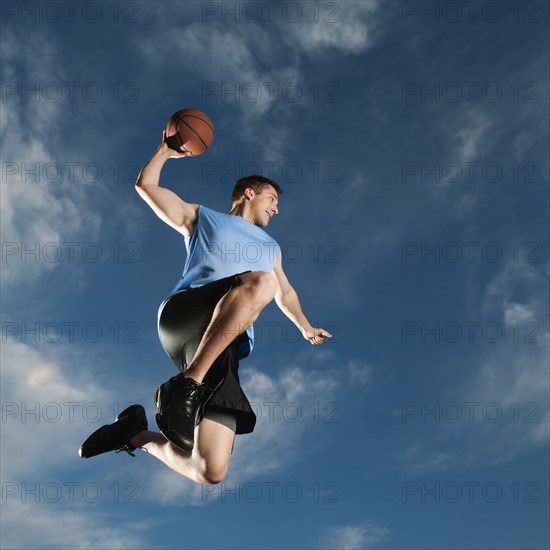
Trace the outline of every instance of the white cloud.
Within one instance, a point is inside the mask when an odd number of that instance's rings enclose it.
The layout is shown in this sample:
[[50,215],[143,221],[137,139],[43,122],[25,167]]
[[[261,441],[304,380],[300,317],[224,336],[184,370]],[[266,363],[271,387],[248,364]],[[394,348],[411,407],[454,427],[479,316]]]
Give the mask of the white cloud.
[[[51,547],[56,548],[135,548],[144,544],[139,532],[147,527],[147,523],[119,517],[116,525],[112,525],[112,516],[98,511],[94,486],[98,487],[104,501],[125,502],[115,500],[109,475],[117,475],[112,462],[107,471],[103,470],[107,461],[90,465],[78,456],[78,449],[83,440],[101,425],[112,421],[114,414],[108,403],[116,403],[99,384],[90,378],[87,369],[89,359],[84,360],[77,350],[55,348],[55,352],[9,340],[1,345],[2,381],[2,424],[0,449],[3,490],[1,539],[3,548]],[[84,469],[98,481],[83,480]],[[133,481],[131,487],[142,489],[143,483]],[[84,492],[84,485],[93,484],[91,493]],[[78,370],[69,368],[67,364],[78,365]],[[130,492],[121,490],[122,497],[127,497]]]
[[[305,437],[307,431],[310,438],[313,431],[331,426],[320,421],[326,417],[332,418],[339,405],[339,389],[348,382],[345,369],[335,369],[326,367],[332,364],[332,352],[328,352],[323,356],[315,354],[319,367],[311,365],[302,366],[302,356],[298,354],[295,364],[288,367],[274,377],[250,368],[242,368],[241,380],[244,390],[257,414],[258,420],[253,434],[241,436],[237,439],[230,469],[230,479],[237,475],[240,481],[260,475],[266,475],[288,468],[291,463],[300,459],[301,447],[298,442]],[[367,382],[362,365],[357,361],[350,361],[349,368],[363,385]],[[273,453],[274,446],[278,449],[278,453]]]
[[[539,146],[544,148],[544,137],[547,132],[547,121],[545,117],[540,115],[540,104],[537,98],[548,97],[549,91],[549,84],[547,79],[539,79],[534,83],[529,76],[518,76],[519,83],[524,81],[518,100],[522,101],[521,116],[517,113],[512,117],[506,117],[506,124],[510,131],[511,158],[520,163],[528,163],[533,161],[533,156],[537,155],[536,150]],[[548,62],[547,57],[541,52],[533,52],[525,61],[523,65],[523,75],[530,75],[545,74]],[[502,68],[506,75],[509,70],[507,66]],[[507,63],[503,58],[502,63]]]
[[[91,240],[95,238],[101,223],[101,215],[79,206],[84,196],[78,185],[71,185],[56,176],[44,171],[49,164],[55,168],[63,165],[63,155],[51,149],[60,136],[59,124],[63,116],[63,106],[60,102],[34,101],[27,97],[14,95],[2,104],[3,161],[5,173],[2,183],[1,215],[3,240],[12,243],[19,248],[33,248],[36,243],[62,243],[76,240],[85,235]],[[56,47],[46,36],[36,38],[42,45],[37,50],[34,46],[35,42],[19,38],[13,32],[5,31],[2,38],[4,78],[20,86],[29,83],[64,82],[63,74],[56,60]],[[33,262],[18,261],[22,257],[17,255],[9,256],[2,269],[3,282],[18,283],[27,277],[37,278],[42,271],[54,269],[58,263],[45,261]],[[14,65],[23,68],[24,74],[14,73]],[[14,128],[30,128],[27,132],[13,131]],[[55,183],[49,182],[48,178],[54,179]]]
[[296,15],[289,15],[285,18],[281,17],[278,22],[282,38],[294,49],[302,50],[311,55],[319,55],[331,51],[338,51],[344,54],[358,54],[364,52],[373,42],[372,35],[376,27],[379,2],[373,0],[361,2],[335,2],[317,5],[318,12],[314,12],[307,2],[301,5],[302,15],[299,19]]
[[367,384],[371,380],[373,368],[363,362],[357,360],[353,360],[348,362],[347,366],[349,373],[351,381],[356,383],[363,384]]
[[504,312],[504,319],[507,326],[524,321],[531,320],[533,317],[533,312],[529,308],[524,305],[516,303],[511,303],[506,308]]
[[405,464],[412,474],[418,475],[431,474],[449,469],[457,466],[460,463],[464,467],[464,461],[458,455],[448,452],[435,450],[418,441],[398,453],[397,460]]
[[[253,435],[242,436],[236,443],[230,471],[231,478],[235,475],[241,480],[275,472],[295,461],[299,455],[296,445],[309,421],[308,403],[316,401],[331,401],[335,397],[325,384],[328,380],[327,374],[317,371],[309,372],[308,376],[312,380],[317,379],[320,387],[325,390],[321,394],[306,390],[304,383],[305,373],[297,367],[282,371],[276,379],[250,369],[242,369],[241,382],[258,418]],[[277,453],[272,452],[274,445],[279,449]]]
[[[521,257],[515,257],[509,262],[487,283],[485,294],[480,305],[481,311],[484,315],[497,314],[501,315],[511,308],[515,308],[516,316],[520,310],[525,313],[530,310],[530,315],[534,318],[544,317],[547,307],[542,294],[546,280],[549,275],[550,265],[547,263],[543,264],[539,261],[531,262],[520,261]],[[526,296],[523,305],[515,298],[518,293]],[[527,253],[531,254],[531,250],[525,249],[520,252],[519,256]],[[538,259],[534,256],[533,261]]]
[[290,82],[300,82],[301,76],[296,66],[266,67],[260,64],[255,52],[266,39],[266,32],[253,26],[247,29],[247,34],[242,34],[239,27],[230,27],[221,29],[209,28],[207,41],[204,35],[204,24],[194,23],[184,28],[172,28],[164,33],[164,41],[145,40],[140,46],[145,55],[156,60],[168,52],[181,51],[189,61],[202,69],[202,91],[205,104],[204,110],[208,111],[208,104],[225,103],[236,106],[240,112],[240,124],[231,130],[249,143],[261,143],[266,157],[271,161],[281,161],[283,157],[282,149],[288,139],[289,134],[284,125],[270,125],[269,130],[264,127],[265,115],[277,106],[283,84]]
[[366,525],[340,525],[330,527],[326,532],[325,539],[320,548],[348,550],[365,550],[373,547],[378,543],[386,539],[389,533],[388,529],[384,527],[379,527],[368,522]]
[[463,109],[460,115],[455,117],[452,121],[447,123],[446,130],[453,144],[453,153],[454,157],[452,161],[460,164],[474,160],[479,160],[490,148],[494,142],[493,127],[494,129],[494,122],[488,115],[478,108]]
[[[2,344],[1,358],[2,370],[2,473],[5,480],[18,480],[27,476],[39,476],[51,469],[51,465],[61,466],[80,460],[77,451],[84,438],[101,425],[100,417],[107,423],[108,412],[101,404],[108,403],[108,394],[82,371],[69,373],[57,358],[24,343],[9,341]],[[43,461],[46,454],[49,461]]]
[[151,475],[151,465],[148,464],[149,475],[148,476],[148,483],[144,490],[144,497],[162,505],[179,506],[177,507],[190,506],[197,506],[206,505],[207,502],[205,494],[207,486],[196,483],[165,467],[154,470]]
[[[83,147],[74,151],[74,140],[61,133],[67,124],[66,102],[45,100],[43,88],[47,82],[54,86],[69,80],[59,60],[61,53],[50,35],[36,31],[31,42],[10,29],[2,33],[2,62],[3,80],[12,83],[19,91],[25,86],[38,88],[38,101],[34,100],[32,95],[21,93],[11,94],[0,104],[3,142],[2,151],[2,173],[0,210],[2,234],[7,253],[2,268],[2,281],[14,285],[20,285],[39,280],[41,273],[57,269],[62,263],[51,257],[63,249],[68,258],[68,243],[97,242],[104,219],[117,219],[105,213],[118,207],[109,199],[101,201],[102,208],[94,208],[94,202],[101,195],[109,198],[110,192],[99,185],[86,180],[82,167],[90,161],[89,155],[98,155],[97,151]],[[123,212],[127,219],[125,231],[135,236],[141,228],[134,221],[138,208],[125,204],[117,213]],[[26,250],[37,250],[37,254],[24,255]],[[24,128],[28,131],[13,131]],[[40,42],[40,49],[34,46]],[[106,171],[105,166],[99,170]]]
[[[242,21],[236,22],[230,17],[219,26],[215,17],[210,21],[206,38],[204,20],[183,26],[181,21],[162,20],[162,16],[155,15],[153,19],[162,29],[162,41],[155,33],[148,37],[140,36],[136,47],[153,66],[157,66],[160,59],[174,60],[183,57],[195,67],[201,81],[204,110],[208,112],[208,105],[221,103],[239,109],[241,118],[239,126],[231,129],[248,143],[261,144],[264,160],[271,162],[284,162],[287,145],[293,141],[288,123],[289,106],[302,106],[309,103],[295,100],[297,94],[305,95],[312,83],[304,82],[304,74],[301,68],[304,56],[322,56],[329,52],[340,56],[362,53],[372,44],[379,3],[375,1],[361,2],[332,3],[321,7],[316,16],[307,2],[301,5],[302,15],[293,23],[294,14],[284,14],[278,9],[271,15],[273,24],[260,26]],[[268,127],[266,123],[268,113],[272,115]],[[333,8],[338,12],[331,14]],[[267,58],[269,63],[261,62]]]
[[[458,422],[448,421],[442,413],[438,422],[423,424],[421,437],[394,458],[415,473],[447,470],[459,466],[464,469],[509,462],[547,445],[550,426],[550,409],[548,395],[550,380],[549,358],[550,354],[550,338],[547,328],[547,308],[546,293],[549,267],[536,264],[508,262],[496,273],[486,286],[486,292],[472,315],[479,319],[489,319],[501,327],[501,338],[492,344],[486,343],[486,351],[476,354],[474,362],[470,359],[472,375],[465,378],[463,386],[447,388],[438,402],[459,404],[462,414]],[[431,438],[429,443],[423,442],[426,437]],[[457,409],[453,406],[453,418]]]
[[124,520],[119,514],[115,524],[111,516],[92,510],[90,504],[85,512],[75,504],[62,506],[30,501],[20,502],[7,500],[2,506],[2,527],[1,544],[2,548],[16,549],[21,548],[66,548],[71,549],[104,548],[115,549],[144,547],[143,532],[150,528],[150,522],[139,522],[132,520]]

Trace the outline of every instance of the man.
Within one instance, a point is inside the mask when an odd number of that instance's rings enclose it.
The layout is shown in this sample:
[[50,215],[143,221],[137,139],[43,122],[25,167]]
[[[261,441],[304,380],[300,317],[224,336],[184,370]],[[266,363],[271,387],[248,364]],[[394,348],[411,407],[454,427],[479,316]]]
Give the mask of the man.
[[154,396],[158,411],[155,419],[162,433],[149,431],[144,409],[141,405],[133,405],[121,413],[113,424],[104,426],[92,434],[80,448],[80,455],[85,458],[111,451],[132,453],[137,447],[148,452],[179,473],[199,483],[214,484],[223,480],[227,471],[236,433],[250,433],[254,427],[256,418],[240,385],[238,375],[238,361],[249,354],[253,346],[253,323],[263,308],[274,298],[280,308],[298,327],[306,340],[317,346],[333,335],[323,329],[312,327],[302,311],[298,297],[283,271],[280,247],[263,229],[278,212],[278,196],[283,192],[276,182],[261,176],[248,176],[237,181],[232,194],[232,206],[229,214],[216,212],[201,205],[187,203],[170,190],[159,186],[160,173],[168,158],[180,158],[191,154],[170,149],[163,135],[163,141],[155,154],[143,168],[136,183],[136,190],[159,218],[184,236],[187,250],[187,257],[182,277],[168,298],[161,304],[158,314],[159,337],[164,348],[181,372],[160,386]]

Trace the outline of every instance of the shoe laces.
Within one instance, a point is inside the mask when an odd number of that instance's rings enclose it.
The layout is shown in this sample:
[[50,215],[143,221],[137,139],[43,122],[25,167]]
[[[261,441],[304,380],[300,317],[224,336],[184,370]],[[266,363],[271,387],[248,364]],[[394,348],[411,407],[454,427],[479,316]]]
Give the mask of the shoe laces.
[[195,385],[187,382],[185,387],[181,389],[181,393],[186,396],[187,400],[198,400],[203,392],[204,390],[204,385],[202,384]]
[[125,451],[126,452],[130,455],[135,458],[135,455],[132,451],[136,450],[134,449],[136,448],[131,446],[127,444],[122,447],[118,449],[115,450],[116,453],[124,452]]

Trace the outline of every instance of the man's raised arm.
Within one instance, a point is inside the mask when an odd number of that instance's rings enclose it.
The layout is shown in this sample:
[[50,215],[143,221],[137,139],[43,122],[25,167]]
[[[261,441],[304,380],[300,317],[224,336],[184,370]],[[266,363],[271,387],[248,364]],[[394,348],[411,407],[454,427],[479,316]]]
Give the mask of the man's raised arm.
[[169,148],[164,140],[153,156],[145,165],[139,175],[135,185],[136,190],[139,194],[160,219],[179,232],[186,236],[192,232],[197,220],[198,205],[187,203],[172,191],[159,186],[160,174],[165,163],[170,158],[179,158],[190,155],[186,153],[180,153]]

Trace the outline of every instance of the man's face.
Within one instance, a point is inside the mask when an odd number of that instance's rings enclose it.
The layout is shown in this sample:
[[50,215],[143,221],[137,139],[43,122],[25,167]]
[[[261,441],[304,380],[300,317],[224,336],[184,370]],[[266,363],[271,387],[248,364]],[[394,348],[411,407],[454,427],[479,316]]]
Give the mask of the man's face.
[[254,193],[250,203],[250,214],[255,225],[262,227],[266,227],[273,216],[279,213],[277,208],[278,200],[277,191],[270,185],[265,187],[258,193]]

